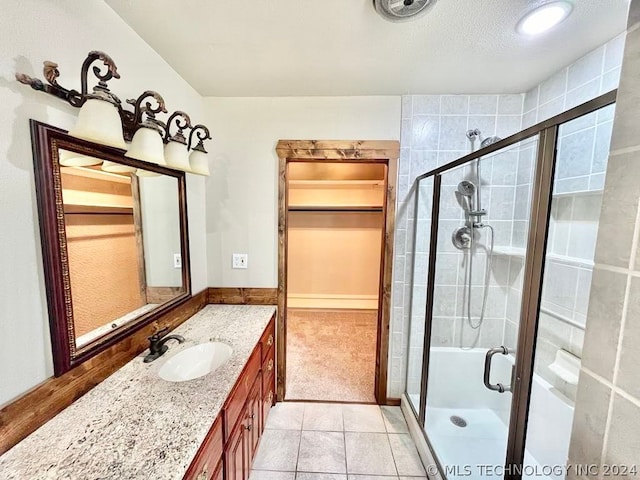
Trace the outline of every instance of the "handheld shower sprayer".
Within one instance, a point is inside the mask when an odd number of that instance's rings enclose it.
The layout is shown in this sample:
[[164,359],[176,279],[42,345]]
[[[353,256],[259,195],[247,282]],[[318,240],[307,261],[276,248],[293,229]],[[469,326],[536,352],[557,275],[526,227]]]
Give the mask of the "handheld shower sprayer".
[[476,190],[476,185],[472,182],[467,180],[463,180],[458,184],[457,191],[462,195],[466,197],[471,197],[475,194]]

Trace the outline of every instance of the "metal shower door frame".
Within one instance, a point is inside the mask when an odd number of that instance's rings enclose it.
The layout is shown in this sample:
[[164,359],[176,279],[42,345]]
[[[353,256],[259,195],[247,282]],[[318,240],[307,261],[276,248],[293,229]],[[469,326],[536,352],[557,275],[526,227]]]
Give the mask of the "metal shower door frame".
[[[538,135],[538,145],[532,196],[525,263],[522,302],[515,362],[515,369],[505,466],[505,480],[521,480],[524,461],[527,428],[536,349],[538,322],[548,236],[553,184],[557,155],[558,132],[561,125],[615,103],[618,90],[613,90],[587,102],[499,141],[416,177],[415,185],[419,185],[420,180],[433,176],[432,210],[430,238],[422,370],[419,412],[416,412],[411,402],[407,402],[417,418],[426,441],[437,464],[442,478],[447,478],[432,447],[425,429],[426,408],[431,332],[433,312],[440,196],[441,192],[441,175],[452,169]],[[418,204],[419,189],[417,187],[414,201]],[[417,232],[417,221],[414,226],[414,240]]]

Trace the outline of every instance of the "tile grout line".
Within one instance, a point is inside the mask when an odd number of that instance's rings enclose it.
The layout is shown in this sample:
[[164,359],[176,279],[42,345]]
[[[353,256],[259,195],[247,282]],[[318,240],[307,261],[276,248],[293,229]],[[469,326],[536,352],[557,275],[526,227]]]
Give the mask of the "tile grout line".
[[295,480],[297,480],[298,474],[298,466],[300,455],[302,440],[302,434],[304,430],[304,419],[307,408],[307,407],[306,403],[303,408],[303,412],[301,424],[300,429],[300,438],[298,447],[298,451],[296,460],[295,471]]
[[343,437],[345,465],[345,473],[347,480],[348,480],[349,476],[349,470],[347,453],[346,440],[346,431],[344,423],[344,408],[341,408],[341,415],[343,423]]
[[586,367],[581,367],[581,371],[582,371],[617,394],[626,400],[635,405],[640,407],[640,400],[624,390],[619,387],[613,385],[611,381],[610,381]]
[[[608,449],[609,437],[613,413],[613,409],[617,385],[618,376],[622,353],[622,347],[624,339],[624,333],[628,311],[628,306],[630,298],[631,285],[632,277],[630,273],[634,267],[638,250],[638,235],[640,232],[640,198],[636,204],[636,215],[631,248],[630,252],[623,304],[621,315],[620,330],[618,336],[617,349],[613,372],[612,381],[613,387],[608,409],[602,448],[601,455],[601,462],[605,462],[605,456]],[[603,478],[601,473],[600,478]]]

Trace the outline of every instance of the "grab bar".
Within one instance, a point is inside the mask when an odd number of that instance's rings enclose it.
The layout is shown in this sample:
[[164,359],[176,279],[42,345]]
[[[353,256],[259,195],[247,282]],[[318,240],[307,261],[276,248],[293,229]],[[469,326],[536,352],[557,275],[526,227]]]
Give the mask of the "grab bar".
[[504,346],[500,346],[491,349],[487,351],[485,359],[484,370],[484,383],[485,387],[492,391],[496,391],[500,393],[511,391],[511,385],[504,386],[502,383],[492,384],[490,381],[490,377],[492,360],[493,356],[497,354],[501,354],[505,355],[509,354],[509,350]]

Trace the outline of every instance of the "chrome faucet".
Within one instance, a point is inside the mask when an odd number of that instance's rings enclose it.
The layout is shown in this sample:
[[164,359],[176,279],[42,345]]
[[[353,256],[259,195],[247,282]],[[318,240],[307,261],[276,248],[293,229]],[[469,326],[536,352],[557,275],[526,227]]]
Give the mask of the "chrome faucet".
[[168,349],[166,342],[173,339],[181,343],[185,341],[184,337],[177,335],[168,335],[163,337],[163,334],[168,331],[168,326],[150,336],[148,339],[150,343],[149,352],[144,358],[144,362],[147,363],[154,361],[165,353]]

